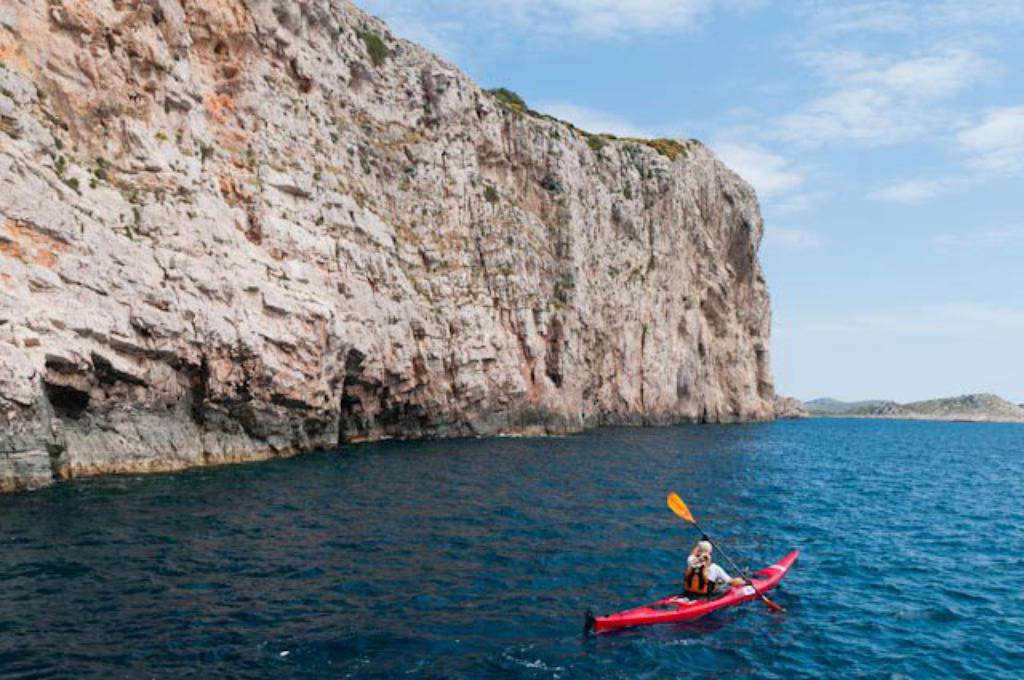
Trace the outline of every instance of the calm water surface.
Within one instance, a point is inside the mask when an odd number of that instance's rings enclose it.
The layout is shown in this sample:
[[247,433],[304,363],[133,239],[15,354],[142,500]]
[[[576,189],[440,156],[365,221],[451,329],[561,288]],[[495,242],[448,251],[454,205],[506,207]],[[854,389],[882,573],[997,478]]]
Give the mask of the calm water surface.
[[[82,481],[31,494],[0,497],[0,677],[673,677],[1023,677],[1024,659],[1024,426],[874,421],[817,420],[750,426],[602,430],[568,438],[387,443],[281,461],[151,477],[124,477]],[[668,490],[678,490],[702,521],[755,568],[798,548],[803,557],[776,593],[789,615],[771,615],[755,602],[695,622],[585,639],[579,632],[586,607],[607,614],[678,590],[682,560],[695,537],[664,506]]]

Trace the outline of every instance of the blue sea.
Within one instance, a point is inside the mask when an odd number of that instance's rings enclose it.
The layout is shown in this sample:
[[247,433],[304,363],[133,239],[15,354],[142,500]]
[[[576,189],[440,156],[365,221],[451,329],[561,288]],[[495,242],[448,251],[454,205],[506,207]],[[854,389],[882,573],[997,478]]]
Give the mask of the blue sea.
[[[1020,678],[1024,673],[1024,425],[847,420],[810,420],[757,425],[598,430],[571,437],[380,443],[278,461],[162,475],[81,480],[34,493],[0,497],[0,677],[253,678],[391,677],[633,678],[712,677]],[[799,547],[801,559],[773,596],[789,613],[774,615],[755,601],[696,621],[588,638],[580,633],[585,609],[608,614],[679,591],[684,557],[698,536],[666,509],[665,496],[674,489],[709,531],[755,570]]]

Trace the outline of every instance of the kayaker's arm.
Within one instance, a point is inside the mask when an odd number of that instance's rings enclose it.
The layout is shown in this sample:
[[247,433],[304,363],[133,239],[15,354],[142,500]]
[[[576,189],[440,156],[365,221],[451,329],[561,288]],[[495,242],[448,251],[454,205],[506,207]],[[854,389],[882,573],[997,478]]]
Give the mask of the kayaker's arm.
[[717,564],[713,564],[710,570],[711,579],[715,581],[720,587],[728,586],[732,587],[746,585],[746,581],[742,578],[736,577],[735,578],[730,575]]

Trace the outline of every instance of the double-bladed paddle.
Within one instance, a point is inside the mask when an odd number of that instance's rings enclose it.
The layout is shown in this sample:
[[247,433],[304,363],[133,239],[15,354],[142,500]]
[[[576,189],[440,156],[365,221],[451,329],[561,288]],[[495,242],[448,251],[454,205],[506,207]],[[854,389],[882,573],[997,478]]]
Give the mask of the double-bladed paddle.
[[775,612],[784,613],[785,609],[771,600],[758,589],[744,572],[708,535],[699,525],[686,505],[678,495],[673,492],[668,495],[668,506],[678,516],[695,527],[723,556],[760,598],[768,608]]

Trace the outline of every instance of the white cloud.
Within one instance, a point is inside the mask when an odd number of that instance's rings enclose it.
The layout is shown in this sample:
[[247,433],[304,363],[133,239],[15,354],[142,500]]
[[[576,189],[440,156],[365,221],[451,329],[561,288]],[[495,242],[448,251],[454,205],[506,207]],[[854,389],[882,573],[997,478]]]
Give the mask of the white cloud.
[[942,54],[910,59],[894,63],[878,69],[868,69],[852,74],[854,82],[858,81],[866,85],[880,87],[888,91],[910,97],[929,99],[952,95],[992,72],[992,67],[987,61],[968,51],[958,50]]
[[762,199],[776,196],[800,186],[805,181],[805,177],[793,168],[789,160],[779,155],[767,151],[760,147],[729,142],[719,142],[711,146],[723,162],[753,186]]
[[805,57],[833,89],[829,94],[814,100],[779,121],[776,134],[784,140],[801,145],[819,145],[837,142],[854,142],[870,144],[889,144],[919,137],[936,129],[951,126],[949,115],[936,106],[939,101],[950,97],[993,74],[993,67],[989,62],[967,50],[954,50],[941,53],[901,60],[885,60],[850,51],[811,54]]
[[1004,25],[1024,20],[1024,5],[1018,0],[947,0],[924,2],[917,0],[863,0],[857,1],[823,2],[805,3],[805,9],[816,32],[824,36],[854,33],[903,34],[940,33],[965,27],[975,27],[989,24]]
[[1024,227],[971,233],[945,234],[937,236],[932,240],[934,244],[941,247],[960,249],[974,247],[994,247],[998,248],[1016,246],[1024,246]]
[[952,186],[952,180],[934,179],[911,179],[877,190],[869,194],[869,198],[896,203],[913,204],[921,203],[938,195]]
[[[468,26],[492,30],[514,25],[538,34],[592,38],[629,38],[637,35],[670,34],[692,30],[716,11],[743,13],[768,5],[772,0],[415,0],[360,0],[358,4],[392,22],[399,16],[423,24],[416,32],[434,33],[427,25],[441,17],[457,17]],[[815,34],[822,37],[852,33],[912,33],[949,26],[1001,24],[1024,19],[1024,6],[1017,0],[945,0],[927,3],[905,0],[872,0],[849,2],[804,2],[802,6]]]
[[812,322],[803,330],[808,331],[866,335],[890,333],[912,335],[925,335],[932,338],[975,334],[981,328],[986,333],[1024,330],[1024,308],[1001,307],[983,304],[957,302],[922,306],[890,313],[849,314],[840,319]]
[[767,246],[791,252],[812,250],[821,246],[824,242],[818,233],[802,229],[778,227],[768,227],[765,231],[765,242]]
[[782,118],[778,127],[778,136],[789,142],[804,145],[818,145],[836,142],[891,143],[914,135],[923,125],[915,116],[908,116],[898,109],[891,94],[870,88],[840,90],[811,102],[801,110]]
[[645,130],[614,114],[572,104],[552,102],[554,103],[542,103],[536,106],[537,110],[563,120],[570,122],[581,129],[595,134],[606,133],[621,137],[648,138],[657,136]]
[[731,11],[748,11],[765,4],[767,0],[492,0],[491,5],[517,7],[523,21],[542,31],[568,32],[590,37],[628,37],[635,34],[666,34],[682,32],[695,28],[704,17],[716,9]]
[[793,215],[807,212],[817,207],[832,195],[830,192],[820,191],[813,192],[802,192],[789,195],[772,201],[770,208],[773,215]]
[[993,109],[987,112],[980,124],[962,131],[958,136],[959,145],[972,156],[972,165],[983,170],[1000,172],[1015,171],[1024,167],[1024,106]]
[[898,93],[906,97],[931,98],[953,94],[990,73],[995,65],[967,49],[951,49],[935,53],[898,60],[877,56],[871,56],[855,50],[812,51],[802,55],[802,60],[821,74],[825,81],[841,89],[876,88]]
[[946,0],[936,9],[935,18],[943,23],[955,23],[973,25],[989,23],[1007,24],[1017,22],[1024,21],[1024,4],[1017,0],[972,0],[968,3],[958,0]]
[[840,4],[815,3],[810,10],[811,20],[818,32],[831,35],[845,33],[877,32],[884,33],[897,33],[911,30],[914,24],[913,10],[904,2],[887,0],[871,0],[867,2],[847,2]]
[[392,21],[399,16],[428,23],[440,16],[459,16],[468,24],[493,30],[511,25],[526,29],[535,35],[561,36],[568,35],[584,38],[629,38],[638,35],[679,33],[695,29],[706,16],[717,10],[743,12],[762,6],[768,0],[418,0],[413,8],[400,0],[363,0],[360,4]]
[[699,0],[549,0],[542,2],[533,2],[521,0],[519,4],[535,5],[533,12],[538,16],[547,15],[553,19],[560,15],[574,31],[586,35],[607,36],[622,32],[653,33],[673,32],[692,28],[710,3]]

